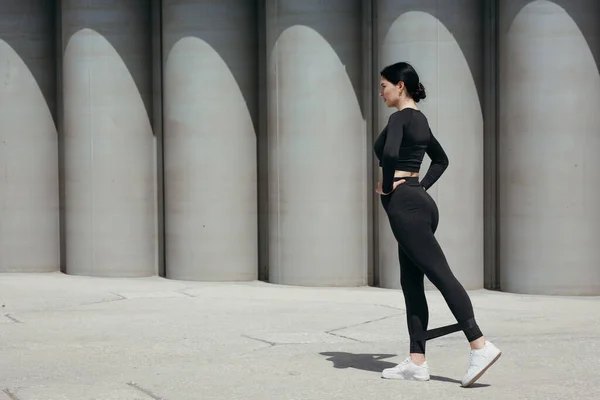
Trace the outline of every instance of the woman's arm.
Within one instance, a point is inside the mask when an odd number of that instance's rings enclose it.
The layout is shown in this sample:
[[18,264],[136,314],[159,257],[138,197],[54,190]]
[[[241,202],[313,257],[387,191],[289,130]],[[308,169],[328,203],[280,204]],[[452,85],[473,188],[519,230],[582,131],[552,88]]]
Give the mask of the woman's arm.
[[390,194],[393,190],[393,180],[398,156],[401,142],[402,142],[404,126],[404,119],[400,113],[396,112],[389,117],[387,128],[387,134],[382,156],[381,164],[382,168],[382,190],[385,195]]
[[437,181],[449,165],[449,160],[441,145],[430,131],[431,138],[426,152],[431,160],[431,164],[425,176],[421,181],[421,185],[427,190]]

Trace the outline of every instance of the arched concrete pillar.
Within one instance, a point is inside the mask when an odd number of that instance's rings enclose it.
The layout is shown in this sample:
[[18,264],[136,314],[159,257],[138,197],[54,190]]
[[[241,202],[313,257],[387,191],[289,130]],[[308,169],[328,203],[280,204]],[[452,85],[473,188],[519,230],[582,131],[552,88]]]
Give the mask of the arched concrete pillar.
[[180,1],[164,0],[163,5],[164,136],[165,187],[166,277],[174,279],[210,281],[244,281],[256,279],[258,274],[257,177],[256,135],[258,62],[257,11],[256,1],[240,0],[224,0],[218,1],[194,0]]
[[144,0],[119,1],[81,0],[62,0],[61,4],[62,44],[62,75],[64,165],[66,273],[78,275],[120,277],[136,277],[155,275],[157,270],[155,140],[150,122],[152,77],[151,30],[150,4]]
[[367,172],[366,124],[361,113],[362,87],[362,6],[360,1],[301,2],[293,0],[267,0],[267,49],[269,181],[269,278],[272,283],[311,286],[357,286],[366,284],[368,264],[367,214],[369,190]]
[[509,292],[554,295],[600,295],[600,210],[600,158],[600,74],[590,46],[600,36],[598,3],[594,0],[580,1],[573,8],[573,2],[561,1],[569,10],[552,1],[531,1],[514,10],[515,2],[500,2],[500,91],[499,178],[499,250],[501,289]]
[[57,130],[53,116],[56,112],[56,72],[54,56],[54,2],[45,0],[0,1],[0,74],[2,81],[0,92],[0,208],[0,272],[51,272],[59,270],[59,206],[58,145]]

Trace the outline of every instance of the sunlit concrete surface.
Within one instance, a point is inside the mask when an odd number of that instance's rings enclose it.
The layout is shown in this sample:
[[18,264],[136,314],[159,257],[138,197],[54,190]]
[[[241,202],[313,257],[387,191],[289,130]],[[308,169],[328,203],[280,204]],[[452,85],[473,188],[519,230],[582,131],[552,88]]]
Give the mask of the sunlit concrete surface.
[[[550,1],[534,1],[522,8],[501,37],[500,82],[511,82],[500,87],[499,184],[500,250],[501,288],[507,292],[554,294],[600,294],[600,247],[597,242],[600,237],[600,161],[597,156],[600,149],[600,74],[585,36],[565,9]],[[509,10],[500,6],[501,17]]]
[[[25,0],[19,3],[5,1],[0,4],[0,112],[0,272],[49,272],[59,270],[59,218],[58,143],[57,132],[52,113],[53,102],[48,105],[45,95],[52,99],[56,94],[52,85],[48,85],[49,78],[54,79],[52,51],[54,44],[49,21],[45,14],[49,8],[37,1]],[[17,25],[14,21],[26,21],[25,25]]]
[[[407,61],[416,68],[428,96],[417,105],[428,118],[432,131],[447,153],[451,165],[429,191],[438,206],[441,218],[436,236],[454,273],[462,284],[469,289],[483,288],[483,121],[481,104],[471,68],[481,68],[481,65],[469,65],[455,37],[442,22],[429,13],[418,11],[405,12],[395,19],[390,5],[401,5],[403,1],[383,1],[379,8],[379,32],[380,36],[378,72],[385,66],[401,61]],[[391,288],[400,288],[400,277],[397,243],[392,233],[387,216],[379,202],[378,224],[379,234],[380,286]],[[378,108],[379,132],[385,127],[390,115],[397,109],[390,109],[381,101]],[[453,18],[468,17],[467,11],[457,15],[454,2],[439,6],[438,14],[453,14]],[[429,167],[429,159],[426,155],[419,176],[424,177]],[[433,286],[426,278],[428,287]],[[478,35],[476,30],[471,35]]]
[[[599,359],[600,298],[519,295],[481,290],[470,292],[478,321],[485,334],[504,351],[501,358],[472,389],[459,387],[469,359],[468,346],[461,332],[428,342],[428,361],[432,378],[429,382],[384,381],[379,372],[404,358],[409,345],[401,291],[370,288],[307,288],[258,283],[205,283],[152,278],[94,278],[54,274],[4,275],[0,281],[0,400],[7,389],[17,400],[199,400],[340,399],[346,400],[415,398],[426,399],[541,399],[596,399],[600,397]],[[432,328],[453,322],[445,303],[437,291],[427,291]]]
[[344,48],[353,63],[361,63],[360,43],[347,36],[338,36],[334,42],[328,43],[319,31],[299,23],[287,27],[290,16],[294,13],[316,25],[315,21],[349,30],[348,24],[356,22],[352,29],[360,31],[360,18],[350,18],[348,11],[329,7],[323,2],[306,3],[301,7],[294,1],[267,1],[268,85],[269,183],[269,278],[272,283],[317,286],[358,286],[366,284],[368,263],[367,252],[367,167],[366,125],[361,113],[360,100],[337,50]]
[[[205,1],[166,1],[163,6],[165,11],[163,26],[165,36],[164,61],[164,119],[166,259],[166,273],[168,278],[210,281],[229,280],[256,280],[258,270],[257,138],[248,104],[255,104],[251,101],[246,101],[236,76],[244,83],[256,78],[253,66],[256,49],[243,38],[253,33],[251,24],[237,24],[238,19],[248,20],[255,10],[246,2],[221,4]],[[204,38],[208,39],[228,55],[231,65],[227,64],[220,53]],[[214,20],[212,16],[221,13],[228,18]],[[230,15],[228,11],[237,4],[238,8]]]

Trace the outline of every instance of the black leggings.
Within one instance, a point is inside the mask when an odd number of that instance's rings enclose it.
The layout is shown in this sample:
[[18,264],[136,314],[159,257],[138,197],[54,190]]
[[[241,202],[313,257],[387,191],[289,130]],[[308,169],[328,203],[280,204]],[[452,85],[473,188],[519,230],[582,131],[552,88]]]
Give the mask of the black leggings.
[[435,202],[419,183],[418,177],[396,178],[394,180],[405,179],[391,194],[381,196],[382,204],[388,216],[392,231],[398,243],[399,259],[401,267],[401,285],[405,299],[407,322],[410,339],[410,352],[425,354],[425,341],[420,335],[423,330],[427,330],[429,315],[424,289],[424,274],[433,283],[443,296],[458,323],[464,323],[467,327],[463,331],[470,342],[483,336],[474,319],[473,307],[466,291],[451,271],[444,254],[434,235],[439,221],[438,209]]

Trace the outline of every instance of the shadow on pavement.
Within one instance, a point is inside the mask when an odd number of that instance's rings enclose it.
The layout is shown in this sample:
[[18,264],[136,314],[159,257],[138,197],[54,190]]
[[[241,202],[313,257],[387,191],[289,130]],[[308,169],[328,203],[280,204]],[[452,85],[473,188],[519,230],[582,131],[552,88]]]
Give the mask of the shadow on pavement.
[[[393,357],[397,354],[355,354],[343,352],[322,352],[321,355],[328,357],[327,360],[332,362],[334,368],[340,369],[353,368],[366,371],[380,373],[383,369],[395,367],[396,363],[381,360]],[[453,379],[441,376],[431,375],[430,380],[437,381],[460,384],[460,380]],[[481,384],[475,383],[469,388],[478,388],[491,386],[486,384]]]
[[321,355],[328,357],[327,360],[332,362],[334,368],[342,369],[349,368],[353,368],[366,371],[375,372],[380,372],[384,369],[393,367],[397,364],[385,361],[381,361],[382,359],[389,358],[396,356],[395,354],[356,354],[341,352],[322,352]]

